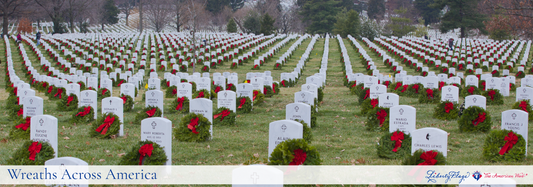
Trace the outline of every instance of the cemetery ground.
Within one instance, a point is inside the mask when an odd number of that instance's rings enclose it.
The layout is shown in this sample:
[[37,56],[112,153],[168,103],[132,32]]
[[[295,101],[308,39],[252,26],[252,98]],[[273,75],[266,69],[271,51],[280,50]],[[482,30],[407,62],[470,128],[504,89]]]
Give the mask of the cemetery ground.
[[[343,78],[340,49],[336,40],[331,38],[329,45],[330,50],[326,85],[324,91],[324,99],[318,108],[317,127],[312,129],[313,139],[311,145],[316,147],[325,165],[400,165],[403,159],[385,159],[377,157],[376,148],[378,140],[385,132],[366,131],[364,122],[367,118],[359,114],[361,108],[356,95],[351,95],[349,89],[343,85]],[[267,163],[269,122],[285,119],[285,106],[294,102],[294,93],[300,91],[300,86],[306,82],[301,78],[295,87],[281,88],[281,94],[265,99],[264,103],[254,106],[253,112],[246,114],[238,114],[236,125],[230,126],[213,126],[213,139],[200,143],[192,143],[180,142],[174,139],[172,143],[172,165],[231,165]],[[135,103],[135,108],[130,112],[124,112],[124,136],[111,139],[96,139],[89,136],[91,124],[73,124],[69,123],[72,112],[56,112],[56,101],[48,100],[44,93],[37,92],[36,96],[44,98],[44,113],[58,118],[58,150],[58,157],[70,156],[79,158],[93,165],[116,165],[131,146],[140,140],[140,121],[135,121],[135,115],[144,108],[144,103],[141,99],[145,89],[141,89]],[[475,132],[477,133],[459,132],[457,120],[445,121],[432,118],[435,104],[418,104],[418,98],[401,97],[399,105],[409,105],[417,108],[417,129],[433,126],[449,132],[447,165],[533,165],[533,155],[531,149],[523,162],[490,162],[482,159],[482,147],[488,133]],[[217,69],[211,69],[211,72],[238,72],[240,82],[244,81],[246,72],[255,72],[272,71],[272,76],[277,81],[281,72],[290,72],[295,66],[311,39],[307,38],[302,44],[282,70],[273,70],[274,61],[280,57],[296,40],[289,42],[259,70],[250,70],[254,63],[247,63],[237,69],[230,69],[230,63],[226,63]],[[14,122],[8,120],[7,112],[4,107],[0,120],[0,164],[5,164],[14,151],[26,140],[13,140],[8,138],[9,131]],[[487,110],[492,116],[492,129],[500,129],[501,121],[501,112],[511,109],[515,101],[515,92],[511,92],[510,97],[504,97],[504,105],[487,105]],[[324,39],[319,39],[314,47],[309,60],[306,65],[302,76],[306,77],[318,72],[324,48]],[[355,73],[367,71],[360,61],[359,55],[351,45],[349,40],[344,39]],[[176,126],[185,114],[169,113],[167,109],[171,104],[172,98],[165,98],[165,116]],[[11,46],[15,68],[19,77],[24,77],[21,72],[21,58],[13,41]],[[5,90],[5,81],[0,81],[0,105],[5,106],[8,95]],[[386,72],[381,60],[363,44],[363,46],[381,71]],[[5,55],[2,53],[0,67],[5,70],[6,62]],[[37,57],[31,52],[30,59],[36,67]],[[118,96],[121,89],[113,89],[113,96]],[[4,42],[0,42],[0,51],[5,51]],[[0,79],[4,80],[5,72],[0,74]],[[159,77],[163,78],[163,72],[159,72]],[[214,98],[213,107],[217,106]],[[28,52],[30,46],[25,46]],[[188,73],[193,72],[191,67]],[[461,98],[460,103],[465,99]]]

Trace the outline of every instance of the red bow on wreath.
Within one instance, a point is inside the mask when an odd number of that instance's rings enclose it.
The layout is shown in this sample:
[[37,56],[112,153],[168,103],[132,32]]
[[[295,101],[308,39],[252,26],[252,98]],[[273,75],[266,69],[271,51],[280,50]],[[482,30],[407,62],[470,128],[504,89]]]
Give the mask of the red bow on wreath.
[[230,83],[229,85],[228,83],[226,90],[231,90],[231,87],[234,85]]
[[126,95],[125,95],[120,98],[123,100],[123,104],[126,104],[127,99]]
[[50,94],[53,90],[53,86],[49,86],[48,89],[48,93]]
[[29,159],[33,161],[35,161],[36,154],[40,152],[42,147],[42,146],[43,145],[38,142],[33,142],[28,148],[29,153],[30,151]]
[[67,101],[67,106],[70,106],[70,102],[74,101],[73,100],[73,96],[68,96]]
[[118,82],[118,87],[122,86],[120,85],[123,84],[124,80],[120,80],[119,84]]
[[419,89],[419,85],[418,84],[414,84],[416,85],[413,85],[413,89],[415,89],[415,92],[418,93]]
[[445,112],[448,113],[454,108],[452,107],[454,107],[452,102],[449,102],[445,104]]
[[111,125],[114,122],[115,118],[110,116],[107,116],[106,119],[105,119],[103,124],[99,126],[96,130],[97,132],[101,132],[102,135],[106,134],[108,129]]
[[417,165],[435,165],[437,162],[438,161],[434,159],[437,155],[438,153],[439,152],[427,151],[420,155],[420,158],[424,160],[425,161]]
[[107,90],[105,87],[102,91],[102,95],[106,95],[104,94],[108,91]]
[[364,99],[364,100],[368,98],[370,94],[370,89],[368,89],[367,88],[366,93],[363,99]]
[[145,156],[148,155],[148,157],[151,157],[152,152],[154,148],[153,149],[153,144],[146,144],[142,146],[141,147],[139,150],[140,158],[139,165],[142,165],[142,161]]
[[285,80],[282,80],[281,83],[285,88],[286,84],[285,86]]
[[433,94],[433,90],[431,89],[427,89],[426,92],[429,100],[433,99],[434,98]]
[[387,115],[387,112],[386,111],[382,109],[382,110],[379,111],[375,114],[377,114],[377,118],[379,121],[380,127],[382,127],[382,125],[384,122]]
[[58,97],[59,94],[59,96],[60,100],[62,96],[61,96],[63,92],[63,89],[59,88],[58,88],[57,92],[54,96],[54,97]]
[[441,88],[446,84],[443,82],[439,82],[439,90],[441,90]]
[[521,109],[524,110],[525,112],[529,112],[527,110],[528,103],[525,101],[521,101],[521,104],[520,102],[519,107],[523,108]]
[[401,91],[402,93],[406,91],[409,86],[410,85],[404,85],[402,90]]
[[199,91],[199,95],[195,98],[203,98],[204,96],[204,92],[202,91],[200,93]]
[[253,91],[253,99],[255,102],[256,96],[257,96],[259,92],[257,91]]
[[245,103],[246,102],[246,98],[242,98],[240,101],[240,104],[238,108],[242,108],[242,107]]
[[177,104],[176,110],[181,110],[183,106],[184,100],[185,102],[185,97],[181,97],[177,99],[178,106]]
[[370,103],[372,106],[372,108],[374,108],[379,104],[379,100],[377,99],[371,99]]
[[275,84],[272,84],[272,89],[273,93],[276,93],[275,88]]
[[294,155],[293,155],[294,157],[290,163],[288,164],[291,165],[301,165],[305,162],[307,155],[304,151],[300,149],[296,149],[295,151],[294,149]]
[[14,127],[17,128],[22,128],[22,130],[26,131],[30,126],[31,122],[31,118],[28,117],[28,119],[27,117],[25,123],[20,124]]
[[490,90],[488,93],[488,94],[491,98],[491,100],[494,100],[494,95],[497,93],[493,90]]
[[231,112],[230,111],[226,109],[227,110],[224,110],[220,113],[213,116],[214,120],[215,119],[219,117],[221,117],[220,121],[221,121],[225,118],[224,117],[228,116]]
[[198,117],[191,119],[191,122],[189,123],[188,128],[189,129],[195,134],[199,134],[200,133],[196,131],[196,127],[198,124],[199,118]]
[[483,122],[484,122],[484,121],[486,118],[486,113],[482,112],[484,113],[479,113],[477,118],[471,122],[474,124],[472,125],[476,126]]
[[217,86],[214,91],[216,93],[218,93],[221,89],[221,87],[219,86]]
[[472,95],[475,89],[474,86],[470,86],[472,87],[468,87],[470,88],[467,90],[470,94],[471,95]]
[[402,140],[404,140],[404,133],[400,131],[401,132],[394,132],[392,136],[391,137],[391,141],[395,141],[395,146],[392,151],[395,152],[397,152],[399,148],[400,148],[402,144]]
[[504,146],[503,146],[499,152],[500,155],[504,155],[506,153],[511,149],[512,149],[513,145],[517,144],[518,138],[513,132],[509,132],[507,136],[504,139],[506,142]]
[[172,94],[175,95],[177,94],[177,89],[175,87],[172,91]]
[[23,115],[23,108],[21,107],[17,113],[17,116],[19,116]]
[[146,114],[150,117],[152,117],[155,113],[157,108],[153,108],[153,109],[147,111]]
[[84,111],[82,112],[78,112],[80,113],[76,114],[76,116],[80,116],[83,117],[88,114],[90,113],[91,107],[87,106],[88,107],[84,107]]

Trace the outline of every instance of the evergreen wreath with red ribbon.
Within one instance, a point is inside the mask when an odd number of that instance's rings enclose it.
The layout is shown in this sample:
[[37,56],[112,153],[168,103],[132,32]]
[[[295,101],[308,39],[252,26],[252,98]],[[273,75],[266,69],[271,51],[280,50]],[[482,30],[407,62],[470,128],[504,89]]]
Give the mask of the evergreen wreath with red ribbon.
[[521,135],[514,132],[510,130],[492,130],[487,136],[484,143],[483,148],[483,158],[490,161],[494,162],[505,161],[523,161],[525,157],[526,149],[526,141]]
[[141,141],[137,144],[132,146],[129,152],[124,155],[119,162],[118,165],[165,165],[168,159],[164,150],[160,145],[154,142],[146,140],[147,141]]
[[282,142],[277,145],[274,149],[269,158],[269,165],[321,165],[322,161],[320,158],[320,155],[317,150],[314,146],[310,146],[304,139],[290,139]]
[[211,124],[207,118],[200,114],[190,113],[182,118],[178,126],[174,130],[174,136],[178,141],[187,142],[202,142],[207,140],[211,138],[211,135],[209,131],[211,127]]
[[55,151],[49,143],[45,142],[36,142],[29,140],[23,143],[21,148],[17,149],[13,154],[6,162],[7,165],[43,165],[48,160],[54,158]]
[[92,127],[89,131],[89,133],[91,137],[95,137],[101,139],[107,138],[111,138],[111,136],[118,134],[120,129],[120,124],[121,124],[120,120],[118,116],[112,113],[105,113],[97,118],[96,122],[92,123]]

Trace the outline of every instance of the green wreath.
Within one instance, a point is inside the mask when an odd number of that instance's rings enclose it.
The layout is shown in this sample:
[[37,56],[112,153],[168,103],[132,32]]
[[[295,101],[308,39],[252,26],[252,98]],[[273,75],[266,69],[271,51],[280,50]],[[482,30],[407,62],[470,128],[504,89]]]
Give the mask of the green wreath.
[[275,94],[274,93],[271,86],[264,85],[264,88],[263,88],[266,94],[264,95],[267,97],[271,97]]
[[138,144],[132,146],[129,152],[126,153],[121,159],[118,164],[119,165],[140,165],[141,159],[140,161],[141,155],[139,152],[141,147],[148,144],[152,144],[153,151],[152,149],[151,151],[151,155],[145,155],[142,160],[142,165],[165,165],[168,159],[164,150],[160,145],[151,141],[147,140],[145,141],[141,141],[140,140]]
[[280,87],[279,83],[275,82],[273,84],[274,89],[272,90],[274,91],[276,95],[280,94]]
[[30,133],[31,121],[31,117],[25,117],[27,118],[22,118],[14,122],[14,123],[9,133],[9,138],[12,139],[30,139]]
[[[389,116],[390,118],[389,112],[389,108],[380,107],[376,107],[367,114],[367,119],[365,122],[366,129],[370,131],[388,131],[389,129]],[[380,126],[380,119],[378,119],[378,111],[380,115],[384,113],[382,112],[386,112],[386,115],[384,119],[382,124]]]
[[230,69],[237,69],[238,68],[238,64],[236,62],[232,62],[231,67],[230,65]]
[[169,87],[169,81],[168,81],[165,79],[164,79],[160,81],[160,87],[161,89],[165,89]]
[[358,98],[359,104],[361,104],[366,100],[370,99],[370,88],[364,88],[362,91],[358,92]]
[[[188,113],[189,111],[189,100],[188,98],[184,96],[185,97],[178,97],[177,99],[173,99],[169,109],[168,111],[176,112],[181,113]],[[179,107],[179,102],[182,102],[182,106]]]
[[15,104],[10,107],[6,107],[8,110],[9,120],[11,121],[15,121],[19,120],[23,118],[23,106],[21,105]]
[[85,90],[86,88],[86,84],[84,82],[80,81],[76,82],[80,85],[80,90]]
[[533,111],[531,106],[529,100],[521,100],[512,105],[512,109],[516,109],[524,111],[528,113],[528,121],[533,121]]
[[389,132],[388,132],[383,135],[379,141],[377,146],[376,147],[377,153],[379,157],[383,158],[394,159],[403,158],[411,153],[411,143],[412,139],[410,135],[411,134],[404,134],[402,131],[398,130],[393,133],[401,133],[403,135],[399,135],[404,138],[399,140],[401,146],[399,148],[398,147],[396,153],[392,150],[396,148],[396,141],[391,140],[392,135],[394,134]]
[[[212,124],[219,126],[226,126],[235,125],[236,123],[236,113],[229,109],[225,107],[220,107],[222,108],[219,108],[213,112],[213,119],[214,123]],[[223,116],[225,114],[228,116]],[[226,113],[223,112],[226,111]]]
[[[112,135],[115,135],[119,133],[120,127],[120,120],[118,116],[112,113],[105,113],[97,118],[96,122],[92,124],[92,128],[89,131],[89,136],[101,139],[107,138],[111,138]],[[110,118],[114,118],[114,120],[110,125],[107,130],[108,131],[105,131],[105,126],[102,126],[108,117]],[[101,126],[103,127],[99,129],[100,125]],[[103,135],[102,132],[105,132]],[[96,131],[99,130],[101,131]]]
[[[490,130],[491,128],[492,123],[490,114],[487,111],[480,107],[476,106],[471,106],[466,109],[463,112],[461,116],[458,121],[460,131],[463,132],[468,132],[477,131],[486,132]],[[481,115],[484,114],[484,120],[480,120],[483,118],[479,115]]]
[[[202,90],[199,90],[195,92],[192,94],[192,98],[196,99],[196,98],[203,98],[210,99],[210,92],[205,89],[200,89]],[[203,96],[201,97],[201,93]]]
[[[422,154],[426,152],[421,149],[420,149],[416,151],[415,151],[412,156],[409,156],[405,158],[402,164],[405,165],[418,165],[425,162],[425,160],[421,158],[420,158]],[[436,160],[436,163],[433,165],[446,165],[446,157],[440,152],[436,150],[432,150],[432,152],[437,152],[437,154],[434,159]]]
[[[211,136],[209,131],[211,124],[207,118],[200,114],[190,113],[182,118],[180,123],[178,127],[174,129],[174,136],[178,141],[187,142],[200,142],[207,141]],[[193,126],[190,125],[191,121],[196,121],[192,119],[197,119],[197,125]],[[198,133],[195,133],[191,128],[190,130],[189,126],[194,129]]]
[[[504,104],[503,97],[499,91],[498,89],[489,89],[484,92],[483,93],[483,97],[484,95],[487,99],[486,100],[486,104],[489,105],[502,105]],[[493,94],[491,98],[490,93],[494,93]]]
[[150,110],[156,109],[151,117],[161,117],[162,113],[161,109],[157,107],[154,106],[150,106],[145,108],[138,113],[136,114],[135,121],[139,122],[145,119],[150,117],[149,114],[148,114]]
[[[321,165],[322,161],[320,158],[320,155],[317,150],[314,146],[309,146],[305,139],[290,139],[282,142],[277,145],[269,157],[269,161],[268,165],[290,165],[294,164],[303,165]],[[298,153],[305,153],[305,160],[299,159],[295,160],[295,151]],[[296,162],[300,162],[303,161],[303,163],[294,163]]]
[[318,101],[319,103],[323,101],[324,94],[323,89],[324,88],[319,88],[317,89],[318,95]]
[[[251,112],[252,108],[252,102],[249,97],[245,96],[241,96],[243,97],[239,97],[236,99],[237,113],[247,113]],[[245,102],[241,104],[241,101],[245,101]]]
[[[54,100],[58,100],[63,98],[66,97],[66,89],[64,88],[58,87],[54,87],[53,91],[52,92],[51,97],[49,97],[49,99]],[[60,90],[62,91],[59,91]]]
[[209,72],[210,68],[209,66],[204,65],[201,70],[201,72]]
[[364,116],[366,116],[370,111],[374,109],[374,108],[379,106],[379,102],[378,98],[374,99],[368,99],[364,100],[362,104],[361,105],[361,109],[360,114]]
[[397,90],[399,90],[403,89],[403,83],[401,82],[396,82],[396,84],[392,84],[389,86],[388,87],[388,92],[395,93],[396,93]]
[[[125,83],[127,83],[127,81],[123,79],[119,79],[121,78],[117,79],[118,80],[114,81],[113,82],[114,87],[120,87],[121,84]],[[121,82],[122,80],[122,83]]]
[[350,87],[350,93],[353,95],[357,95],[357,97],[360,93],[361,92],[364,90],[364,84],[358,84],[355,86]]
[[[111,96],[111,92],[106,88],[102,88],[98,89],[97,93],[97,97],[102,99],[105,98],[109,97]],[[104,91],[105,89],[105,93]],[[103,93],[105,94],[102,94]]]
[[[134,106],[134,102],[132,97],[128,95],[122,94],[121,93],[120,97],[123,101],[123,110],[124,112],[128,112],[132,110]],[[125,101],[123,100],[126,99]]]
[[[57,110],[62,111],[72,111],[77,109],[78,107],[78,99],[76,95],[72,93],[67,97],[64,97],[60,100],[57,103]],[[68,100],[71,99],[71,100],[69,103]]]
[[440,90],[436,88],[437,89],[433,89],[427,88],[428,89],[420,90],[419,93],[418,102],[421,103],[439,103],[440,101],[441,96],[440,95]]
[[513,132],[518,138],[517,142],[512,146],[513,147],[501,156],[499,153],[506,143],[505,137],[508,136],[511,130],[492,130],[487,136],[484,143],[483,148],[483,157],[487,160],[494,162],[503,161],[520,161],[524,160],[526,151],[526,142],[522,135]]
[[303,127],[303,139],[309,144],[311,144],[313,139],[313,135],[311,129],[308,125],[308,124],[303,121],[304,120],[295,119],[294,121],[301,123]]
[[[21,147],[15,151],[11,157],[11,158],[6,161],[7,165],[44,165],[45,162],[50,159],[53,159],[54,157],[55,152],[52,146],[47,142],[38,142],[34,145],[34,141],[30,140],[27,140]],[[29,150],[30,146],[34,146],[39,145],[40,143],[40,148],[39,152],[35,154],[34,160],[30,160],[30,152]]]
[[[442,101],[434,108],[434,112],[433,117],[437,119],[444,120],[450,120],[457,119],[459,116],[460,111],[459,106],[459,104],[452,102],[446,101]],[[448,112],[446,112],[446,109],[448,109]]]
[[[81,123],[88,123],[94,120],[94,108],[93,108],[90,106],[81,106],[83,107],[79,107],[77,110],[73,111],[72,116],[70,120],[70,123],[80,124]],[[84,109],[88,107],[88,110]]]
[[58,90],[57,89],[55,86],[51,85],[49,86],[47,86],[49,87],[45,89],[45,96],[46,96],[51,99],[53,99],[55,92],[54,94],[54,90]]
[[187,71],[188,67],[185,65],[180,65],[179,67],[179,71],[182,72],[187,72],[188,70]]
[[469,96],[472,95],[479,95],[481,94],[481,90],[477,87],[472,85],[468,85],[470,86],[467,86],[463,89],[461,89],[460,96],[463,97]]
[[235,85],[230,83],[231,84],[227,84],[226,89],[226,90],[230,90],[236,92],[236,86]]
[[165,91],[165,98],[176,98],[177,94],[177,87],[175,86],[172,86],[168,87]]
[[253,90],[253,94],[255,99],[254,100],[254,105],[259,105],[263,103],[265,98],[265,96],[262,92],[261,90]]
[[510,83],[510,91],[516,91],[516,85],[512,83]]

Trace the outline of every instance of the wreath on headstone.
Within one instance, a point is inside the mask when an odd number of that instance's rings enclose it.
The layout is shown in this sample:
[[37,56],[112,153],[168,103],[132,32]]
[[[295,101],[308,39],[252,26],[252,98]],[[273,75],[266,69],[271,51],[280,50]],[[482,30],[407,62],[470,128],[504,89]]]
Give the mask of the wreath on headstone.
[[499,77],[500,76],[500,72],[498,70],[494,70],[491,72],[493,78],[494,77]]
[[516,85],[514,83],[510,83],[510,91],[516,91]]
[[363,90],[358,92],[358,98],[359,104],[362,104],[365,100],[370,99],[370,88],[364,88]]
[[139,141],[139,143],[132,146],[129,152],[124,155],[119,162],[118,165],[165,165],[168,159],[164,150],[160,145],[151,141],[147,140],[145,141]]
[[470,86],[467,86],[463,89],[461,90],[460,95],[462,97],[470,96],[471,95],[479,95],[481,94],[481,90],[477,87],[472,85],[468,85]]
[[274,66],[274,68],[272,69],[277,70],[281,70],[282,68],[282,64],[280,63],[275,63]]
[[132,97],[128,95],[122,94],[121,93],[120,97],[123,101],[123,111],[126,112],[130,111],[132,110],[134,106],[134,102]]
[[459,108],[459,104],[455,103],[456,102],[445,101],[441,101],[434,109],[433,117],[437,119],[444,120],[450,120],[457,119],[459,115],[460,112]]
[[398,130],[391,133],[389,132],[385,133],[381,138],[378,143],[376,147],[378,156],[382,158],[394,159],[403,158],[411,153],[411,143],[412,139],[410,135]]
[[311,129],[308,125],[308,124],[303,121],[304,120],[295,119],[294,121],[301,123],[303,127],[303,139],[309,144],[311,144],[313,139],[313,135]]
[[80,107],[72,113],[72,116],[70,120],[70,123],[80,124],[81,123],[86,123],[90,122],[94,120],[94,109],[90,106],[83,106],[81,107]]
[[377,98],[373,99],[368,99],[364,100],[362,104],[361,105],[361,115],[365,116],[366,115],[372,110],[376,107],[380,106],[379,105],[379,99]]
[[97,98],[103,99],[104,98],[110,97],[111,96],[111,92],[106,88],[100,88],[99,90],[98,88],[97,94]]
[[290,139],[282,142],[277,145],[271,154],[269,158],[269,165],[321,165],[322,161],[320,158],[320,155],[317,150],[314,146],[309,146],[305,139]]
[[283,80],[280,82],[281,86],[286,87],[287,87],[291,86],[290,81]]
[[77,95],[76,95],[72,93],[67,97],[64,97],[60,100],[57,103],[57,110],[62,111],[72,111],[78,108],[78,100]]
[[64,88],[58,87],[54,87],[52,94],[53,92],[53,94],[51,98],[51,99],[55,100],[57,99],[61,99],[65,97],[66,97],[66,89]]
[[206,65],[204,65],[201,70],[201,72],[209,72],[210,71],[210,67]]
[[410,156],[406,157],[402,164],[405,165],[446,165],[446,157],[440,152],[436,150],[424,151],[422,149],[418,149],[420,150],[415,151],[412,156]]
[[470,132],[477,131],[486,132],[490,130],[491,128],[492,123],[490,114],[487,111],[480,107],[476,106],[471,106],[466,109],[463,112],[461,116],[458,121],[460,131],[463,132]]
[[370,131],[388,131],[389,129],[389,108],[380,107],[376,107],[367,114],[367,118],[365,122],[366,129]]
[[168,87],[165,91],[165,98],[176,98],[177,94],[177,87],[175,86],[172,86]]
[[234,84],[230,83],[228,83],[226,87],[226,90],[230,90],[235,92],[236,90],[236,86]]
[[105,113],[97,118],[96,122],[92,124],[92,128],[89,131],[89,136],[101,139],[107,138],[111,138],[112,135],[115,135],[119,133],[120,127],[120,118],[116,115],[112,113]]
[[[56,87],[53,85],[49,85],[46,89],[45,96],[46,96],[51,99],[53,99],[54,95],[54,90],[56,90]],[[11,91],[10,92],[11,94]]]
[[533,111],[531,106],[529,100],[521,100],[512,105],[512,109],[518,109],[524,111],[528,113],[528,117],[529,121],[533,121]]
[[257,105],[255,106],[262,104],[264,100],[264,96],[265,97],[263,93],[259,90],[253,90],[253,105]]
[[216,99],[218,96],[218,92],[223,91],[224,91],[222,87],[223,86],[215,85],[212,84],[211,89],[211,97],[212,99]]
[[174,136],[178,141],[187,142],[200,142],[207,141],[211,136],[209,131],[211,124],[207,118],[200,114],[190,113],[182,118],[180,123],[177,128],[174,129]]
[[255,65],[250,69],[253,70],[259,70],[260,68],[260,66],[261,65],[257,64]]
[[525,76],[525,75],[524,71],[518,71],[515,76],[517,78],[524,78]]
[[184,65],[180,65],[179,68],[179,72],[187,72],[187,68],[188,70],[187,65],[183,64]]
[[219,126],[227,126],[236,124],[236,113],[229,109],[225,107],[220,107],[222,108],[219,108],[213,112],[213,124]]
[[440,94],[440,90],[435,88],[436,89],[432,89],[429,88],[421,90],[419,92],[418,102],[421,103],[439,103],[441,98]]
[[80,90],[85,90],[86,88],[86,84],[84,82],[80,81],[79,81],[76,83],[80,86]]
[[360,83],[361,84],[357,84],[354,86],[350,87],[350,92],[351,94],[359,96],[360,93],[363,92],[364,92],[364,84]]
[[169,87],[170,86],[170,82],[165,79],[163,79],[160,81],[160,85],[161,89],[164,89]]
[[6,160],[7,165],[44,165],[45,162],[50,159],[53,159],[55,152],[52,146],[47,142],[36,142],[29,140],[23,143],[21,148],[17,149],[13,154],[10,159]]
[[503,97],[500,93],[498,89],[489,89],[484,92],[483,93],[483,97],[484,95],[487,99],[486,98],[487,103],[485,104],[490,105],[503,105],[504,101],[503,102]]
[[263,89],[263,93],[264,92],[266,97],[271,97],[275,94],[274,93],[271,86],[267,85],[264,85]]
[[526,142],[522,135],[516,133],[510,130],[492,130],[487,136],[484,143],[483,148],[483,157],[487,160],[494,162],[501,161],[520,161],[524,160],[526,151]]
[[118,78],[120,79],[118,79],[115,81],[113,81],[114,85],[114,87],[120,87],[122,84],[128,82],[126,80],[122,79]]
[[29,139],[30,137],[30,131],[31,121],[31,117],[25,117],[27,118],[22,118],[14,122],[14,123],[9,133],[9,137],[12,139]]
[[251,112],[252,108],[252,102],[249,97],[245,96],[241,96],[243,97],[239,97],[236,99],[237,113],[247,113]]
[[173,99],[170,108],[171,106],[170,111],[172,111],[180,113],[188,113],[189,111],[189,100],[187,97],[183,96],[184,97],[178,97],[177,99]]
[[200,89],[202,90],[199,90],[194,93],[193,92],[192,98],[203,98],[210,99],[210,92],[205,89]]
[[401,82],[396,82],[396,83],[391,85],[391,86],[388,87],[388,92],[396,93],[399,90],[403,89],[403,83]]
[[150,106],[145,108],[136,115],[135,120],[136,121],[140,122],[141,121],[144,119],[152,117],[160,117],[162,116],[162,112],[160,108],[154,106]]
[[231,67],[230,65],[230,69],[237,69],[238,68],[238,64],[236,62],[232,62]]
[[319,88],[317,89],[318,97],[317,95],[318,99],[318,101],[320,104],[323,100],[324,95],[323,88]]

